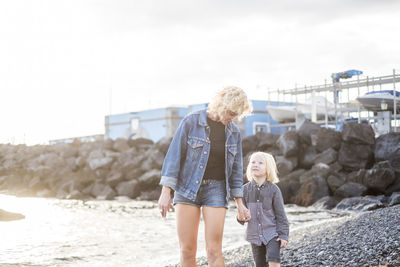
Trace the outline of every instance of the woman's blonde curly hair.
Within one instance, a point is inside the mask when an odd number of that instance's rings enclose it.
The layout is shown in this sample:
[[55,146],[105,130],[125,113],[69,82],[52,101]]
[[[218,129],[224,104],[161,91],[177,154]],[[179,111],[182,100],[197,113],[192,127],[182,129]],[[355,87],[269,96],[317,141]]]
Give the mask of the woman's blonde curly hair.
[[241,88],[234,86],[228,86],[218,91],[210,103],[208,107],[208,111],[216,114],[221,117],[225,111],[231,111],[237,113],[239,120],[251,113],[252,109],[251,103],[249,101],[245,92]]

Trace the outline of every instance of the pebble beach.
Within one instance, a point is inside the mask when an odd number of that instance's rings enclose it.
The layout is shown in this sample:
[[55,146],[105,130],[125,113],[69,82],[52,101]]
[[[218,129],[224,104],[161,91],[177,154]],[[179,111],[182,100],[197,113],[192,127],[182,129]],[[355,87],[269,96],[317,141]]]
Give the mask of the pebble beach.
[[[359,213],[354,213],[350,216],[337,219],[319,224],[312,225],[291,231],[289,245],[282,251],[281,266],[400,266],[400,205],[395,206],[371,211]],[[246,245],[235,249],[224,252],[226,266],[233,267],[250,266],[254,266],[250,246]],[[207,266],[207,260],[203,257],[198,259],[198,266]]]

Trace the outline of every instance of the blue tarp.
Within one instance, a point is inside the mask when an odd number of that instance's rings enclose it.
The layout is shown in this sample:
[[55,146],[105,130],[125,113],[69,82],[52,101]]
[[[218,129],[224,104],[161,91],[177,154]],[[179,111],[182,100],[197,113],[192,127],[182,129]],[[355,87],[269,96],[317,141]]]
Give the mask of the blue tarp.
[[347,70],[347,71],[336,73],[333,78],[336,82],[339,82],[339,79],[344,79],[351,78],[351,77],[356,75],[360,75],[364,72],[357,70]]

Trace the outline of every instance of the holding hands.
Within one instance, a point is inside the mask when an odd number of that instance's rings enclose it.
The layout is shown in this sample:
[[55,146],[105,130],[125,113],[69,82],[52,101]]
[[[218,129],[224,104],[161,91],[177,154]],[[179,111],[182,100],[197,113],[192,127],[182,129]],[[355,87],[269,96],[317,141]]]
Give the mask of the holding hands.
[[241,198],[237,198],[236,201],[238,212],[237,217],[238,221],[247,222],[251,219],[250,211],[244,206]]

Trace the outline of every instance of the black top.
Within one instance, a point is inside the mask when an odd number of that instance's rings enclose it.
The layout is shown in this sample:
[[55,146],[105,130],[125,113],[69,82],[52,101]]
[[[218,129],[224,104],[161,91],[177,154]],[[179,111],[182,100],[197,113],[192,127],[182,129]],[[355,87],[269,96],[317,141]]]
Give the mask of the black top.
[[210,143],[210,152],[205,172],[203,179],[221,180],[225,180],[225,126],[223,123],[214,121],[207,117],[207,122],[210,128],[210,137],[209,135]]

